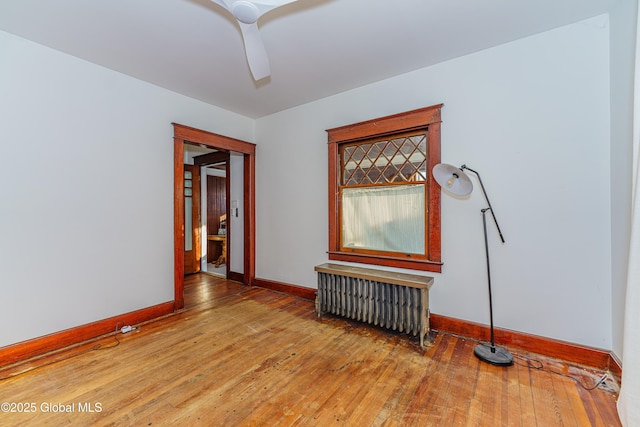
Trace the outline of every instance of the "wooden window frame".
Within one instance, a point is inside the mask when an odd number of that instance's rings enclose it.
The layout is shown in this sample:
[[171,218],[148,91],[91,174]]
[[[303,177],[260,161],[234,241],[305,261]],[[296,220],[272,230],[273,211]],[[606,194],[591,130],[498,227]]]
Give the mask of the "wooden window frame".
[[[369,264],[433,272],[442,272],[441,254],[441,240],[440,189],[431,172],[433,166],[440,163],[441,153],[440,143],[441,125],[441,110],[443,103],[432,106],[327,130],[328,136],[328,168],[329,246],[328,255],[331,260]],[[340,235],[341,214],[340,197],[340,148],[342,144],[405,133],[424,129],[427,134],[427,179],[425,183],[425,202],[427,209],[425,217],[425,228],[427,235],[425,251],[426,257],[407,259],[407,255],[399,254],[379,253],[368,251],[358,252],[341,250]]]

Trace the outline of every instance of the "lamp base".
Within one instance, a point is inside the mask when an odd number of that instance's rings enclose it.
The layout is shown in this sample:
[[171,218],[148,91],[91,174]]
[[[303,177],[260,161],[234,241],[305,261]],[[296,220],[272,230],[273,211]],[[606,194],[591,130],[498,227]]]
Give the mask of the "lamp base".
[[478,344],[474,349],[475,356],[484,361],[491,364],[499,366],[508,366],[513,365],[514,361],[513,357],[506,349],[486,344]]

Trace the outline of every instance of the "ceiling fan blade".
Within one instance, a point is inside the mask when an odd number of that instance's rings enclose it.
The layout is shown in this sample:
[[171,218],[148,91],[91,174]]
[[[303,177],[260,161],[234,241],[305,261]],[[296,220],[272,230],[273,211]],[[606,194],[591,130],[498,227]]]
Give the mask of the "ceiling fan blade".
[[240,26],[244,41],[246,56],[253,76],[256,81],[264,78],[270,75],[270,69],[267,54],[257,26],[257,20],[263,15],[271,10],[298,0],[260,0],[256,1],[248,0],[212,0],[212,1],[228,10],[236,19]]
[[244,41],[246,56],[248,64],[253,76],[256,81],[260,80],[270,75],[270,68],[266,50],[256,23],[250,24],[246,24],[239,22]]
[[257,1],[251,1],[259,10],[259,17],[271,10],[285,5],[293,2],[298,0],[259,0]]

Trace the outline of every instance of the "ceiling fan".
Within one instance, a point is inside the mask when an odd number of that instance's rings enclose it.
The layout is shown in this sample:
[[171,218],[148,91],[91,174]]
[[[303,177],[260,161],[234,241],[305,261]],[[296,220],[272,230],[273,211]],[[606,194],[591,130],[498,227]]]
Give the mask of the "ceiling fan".
[[257,20],[263,15],[271,10],[297,0],[260,0],[256,1],[242,0],[211,0],[229,11],[235,17],[239,24],[243,38],[247,60],[254,79],[257,81],[270,75],[270,69],[267,54],[257,24]]

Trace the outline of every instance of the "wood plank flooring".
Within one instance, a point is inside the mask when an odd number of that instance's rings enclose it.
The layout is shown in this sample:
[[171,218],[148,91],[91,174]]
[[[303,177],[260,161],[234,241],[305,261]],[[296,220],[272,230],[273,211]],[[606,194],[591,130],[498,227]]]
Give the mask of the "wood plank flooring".
[[182,426],[569,426],[620,426],[615,407],[616,385],[609,379],[595,390],[587,391],[569,374],[590,387],[604,374],[567,365],[557,360],[541,359],[545,370],[527,367],[527,361],[518,357],[518,364],[505,369],[480,362],[473,354],[474,341],[433,331],[427,349],[420,348],[417,338],[330,316],[316,317],[313,302],[260,288],[250,288],[205,274],[187,276],[185,283],[186,310],[140,326],[131,333],[111,336],[0,370],[0,402],[6,402],[0,415],[0,425],[149,426],[175,425]]

